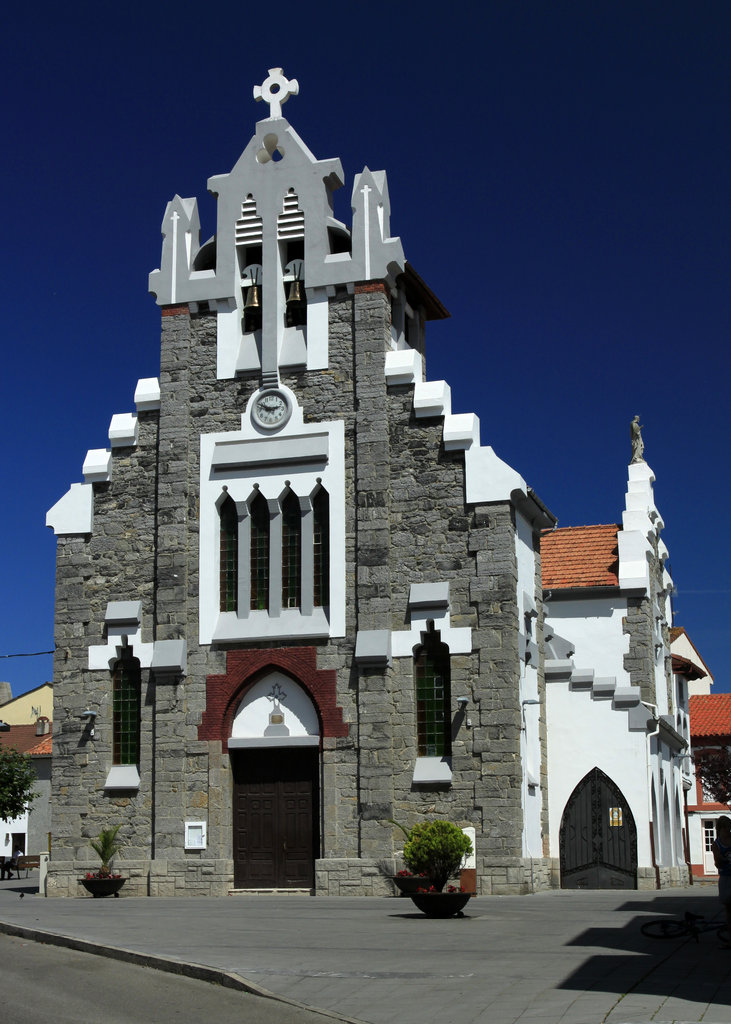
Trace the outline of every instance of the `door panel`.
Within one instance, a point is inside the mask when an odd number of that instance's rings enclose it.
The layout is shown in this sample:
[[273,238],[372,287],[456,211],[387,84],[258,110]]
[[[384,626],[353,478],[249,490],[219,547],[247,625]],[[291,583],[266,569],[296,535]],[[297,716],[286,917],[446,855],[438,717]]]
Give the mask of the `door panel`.
[[318,852],[317,808],[318,802],[317,768],[318,753],[316,748],[278,748],[231,752],[234,780],[233,797],[234,849],[234,880],[237,888],[264,888],[312,887],[314,883],[314,862]]
[[578,784],[564,810],[560,831],[561,884],[563,888],[636,888],[637,854],[636,827],[628,804],[618,787],[596,767]]

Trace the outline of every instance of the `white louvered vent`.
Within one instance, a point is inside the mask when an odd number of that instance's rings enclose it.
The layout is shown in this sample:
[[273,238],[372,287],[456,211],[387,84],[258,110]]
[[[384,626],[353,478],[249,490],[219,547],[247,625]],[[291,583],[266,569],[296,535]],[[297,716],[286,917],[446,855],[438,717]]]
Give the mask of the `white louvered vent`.
[[261,244],[263,236],[262,227],[262,219],[257,216],[255,200],[250,196],[242,204],[242,213],[235,225],[235,242],[237,246]]
[[284,198],[283,211],[278,218],[278,240],[286,240],[304,238],[304,213],[298,208],[298,196],[291,190]]

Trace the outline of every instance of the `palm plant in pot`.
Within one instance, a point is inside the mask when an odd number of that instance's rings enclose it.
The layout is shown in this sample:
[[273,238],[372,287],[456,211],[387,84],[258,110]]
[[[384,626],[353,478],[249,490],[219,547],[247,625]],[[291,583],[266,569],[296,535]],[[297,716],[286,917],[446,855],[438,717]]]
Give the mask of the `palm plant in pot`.
[[471,839],[457,826],[442,819],[415,825],[409,832],[403,853],[405,863],[414,875],[426,875],[425,885],[410,894],[412,900],[419,909],[429,916],[438,917],[449,917],[460,914],[473,893],[464,893],[458,886],[449,886],[445,893],[444,889],[450,877],[457,872],[464,857],[472,853]]
[[118,896],[119,891],[126,881],[121,874],[112,872],[111,862],[114,857],[121,849],[121,844],[116,837],[122,825],[117,825],[107,829],[103,829],[97,838],[90,840],[90,845],[101,861],[101,866],[97,872],[88,872],[85,877],[80,880],[82,885],[95,897],[102,897],[111,895]]

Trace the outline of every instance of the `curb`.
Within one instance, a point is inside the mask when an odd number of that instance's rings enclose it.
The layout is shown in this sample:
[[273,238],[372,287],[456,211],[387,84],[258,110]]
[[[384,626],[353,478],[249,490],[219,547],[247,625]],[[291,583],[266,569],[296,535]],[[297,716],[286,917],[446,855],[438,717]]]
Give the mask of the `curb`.
[[65,935],[0,921],[0,933],[120,961],[202,981],[272,1000],[346,1024],[368,1024],[360,1019],[344,1016],[332,1011],[312,1006],[291,998],[278,995],[235,973],[206,965],[180,961],[153,954],[140,953],[126,948],[106,945]]

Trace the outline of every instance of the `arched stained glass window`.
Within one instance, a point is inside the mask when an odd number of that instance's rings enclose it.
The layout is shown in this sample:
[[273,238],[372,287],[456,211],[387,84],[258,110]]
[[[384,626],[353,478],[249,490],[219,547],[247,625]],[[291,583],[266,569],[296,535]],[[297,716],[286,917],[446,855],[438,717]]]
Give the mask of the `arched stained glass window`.
[[270,521],[268,505],[264,497],[260,493],[250,504],[251,533],[250,548],[250,609],[255,610],[269,610],[269,564],[270,542]]
[[238,575],[238,520],[236,507],[234,501],[228,495],[219,508],[220,526],[220,611],[236,611],[237,605]]
[[329,513],[329,496],[327,491],[321,487],[313,499],[313,534],[314,558],[313,603],[315,607],[327,607],[330,602],[329,586],[330,572],[330,561],[329,538],[330,534]]
[[290,492],[282,504],[282,608],[299,608],[301,604],[301,578],[302,516],[299,500],[295,494]]
[[140,743],[140,695],[141,685],[140,662],[134,657],[131,647],[123,647],[120,658],[115,664],[113,671],[113,763],[117,765],[138,764]]
[[414,664],[416,691],[418,756],[442,757],[451,755],[451,688],[449,648],[440,642],[439,633],[430,628],[425,636],[423,644],[416,650]]

